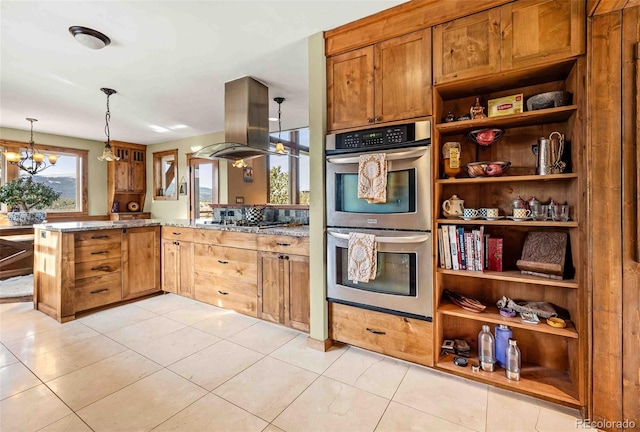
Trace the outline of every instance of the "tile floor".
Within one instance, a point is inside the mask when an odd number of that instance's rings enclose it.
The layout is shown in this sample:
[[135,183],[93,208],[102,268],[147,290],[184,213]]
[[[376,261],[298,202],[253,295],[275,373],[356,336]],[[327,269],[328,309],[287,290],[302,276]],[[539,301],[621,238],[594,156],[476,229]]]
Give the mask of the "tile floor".
[[577,411],[458,378],[353,347],[338,346],[325,353],[306,348],[306,334],[180,297],[165,295],[94,313],[62,325],[32,308],[32,303],[0,304],[0,431],[15,431],[271,431],[341,431],[576,431]]

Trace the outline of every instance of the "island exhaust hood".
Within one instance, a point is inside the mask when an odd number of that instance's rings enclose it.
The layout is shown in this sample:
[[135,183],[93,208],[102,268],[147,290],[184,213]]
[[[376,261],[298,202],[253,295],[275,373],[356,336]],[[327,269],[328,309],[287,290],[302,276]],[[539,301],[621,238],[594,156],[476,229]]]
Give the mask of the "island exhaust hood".
[[194,153],[193,157],[212,159],[247,160],[270,154],[269,150],[268,89],[265,85],[252,78],[247,76],[225,83],[225,142],[213,144],[205,147]]

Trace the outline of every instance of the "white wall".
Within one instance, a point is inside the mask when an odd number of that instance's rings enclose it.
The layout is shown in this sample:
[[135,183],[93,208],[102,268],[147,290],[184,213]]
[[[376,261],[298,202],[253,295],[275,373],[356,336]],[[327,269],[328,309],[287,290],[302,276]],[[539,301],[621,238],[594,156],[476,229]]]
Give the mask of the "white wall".
[[[107,215],[107,162],[102,162],[98,161],[97,157],[102,155],[104,144],[103,142],[70,137],[57,135],[34,132],[34,140],[36,144],[49,145],[74,149],[88,150],[88,184],[89,188],[88,201],[88,215]],[[0,139],[28,143],[30,136],[30,130],[22,130],[0,127]]]

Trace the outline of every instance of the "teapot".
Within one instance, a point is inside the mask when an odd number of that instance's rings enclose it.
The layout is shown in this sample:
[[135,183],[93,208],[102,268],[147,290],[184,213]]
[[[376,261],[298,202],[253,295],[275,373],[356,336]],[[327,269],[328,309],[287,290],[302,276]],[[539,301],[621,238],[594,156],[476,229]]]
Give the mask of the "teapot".
[[511,205],[512,209],[527,209],[528,207],[528,203],[523,199],[519,196],[515,199],[511,201]]
[[443,202],[442,205],[443,213],[445,217],[453,217],[462,216],[464,212],[464,200],[460,198],[455,194]]

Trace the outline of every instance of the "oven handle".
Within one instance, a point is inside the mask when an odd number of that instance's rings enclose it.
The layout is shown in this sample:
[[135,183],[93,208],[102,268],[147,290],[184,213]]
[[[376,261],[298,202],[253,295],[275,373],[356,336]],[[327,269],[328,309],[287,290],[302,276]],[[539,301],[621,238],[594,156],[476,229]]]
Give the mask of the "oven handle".
[[[428,233],[423,235],[408,236],[398,237],[386,237],[376,236],[375,241],[379,243],[409,244],[414,243],[420,243],[429,240],[430,236]],[[338,239],[348,240],[349,236],[348,234],[337,233],[329,231],[328,230],[328,234]]]
[[[387,161],[397,160],[408,159],[419,157],[424,155],[429,151],[429,147],[424,147],[408,151],[391,153],[387,153]],[[351,164],[359,162],[359,156],[351,156],[347,157],[326,157],[327,162],[335,164]]]

